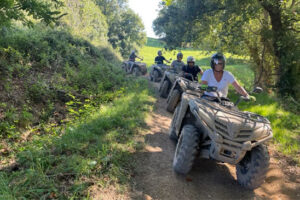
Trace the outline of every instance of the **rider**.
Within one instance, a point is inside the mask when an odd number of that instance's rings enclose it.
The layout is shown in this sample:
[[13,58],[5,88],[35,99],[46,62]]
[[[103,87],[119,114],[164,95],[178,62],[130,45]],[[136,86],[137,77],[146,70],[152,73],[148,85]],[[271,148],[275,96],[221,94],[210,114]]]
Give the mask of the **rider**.
[[141,60],[143,59],[139,57],[138,57],[135,52],[135,50],[132,50],[130,55],[129,58],[129,62],[130,68],[129,68],[131,71],[133,64],[134,66],[135,59],[138,58]]
[[130,56],[129,57],[129,61],[134,62],[135,62],[135,58],[140,58],[138,59],[142,60],[142,58],[138,57],[135,52],[135,50],[132,50]]
[[[202,81],[201,83],[209,86],[213,86],[216,87],[220,97],[227,97],[229,84],[232,84],[237,92],[243,96],[249,98],[250,98],[249,94],[246,91],[236,80],[234,76],[229,72],[224,70],[225,68],[225,60],[226,62],[225,56],[221,53],[216,53],[212,55],[210,66],[211,64],[211,69],[206,70],[203,75],[201,79]],[[216,93],[212,92],[205,92],[203,96],[203,97],[207,96],[211,96],[216,97],[217,95]]]
[[177,55],[177,60],[174,60],[171,65],[171,69],[172,68],[178,73],[180,73],[182,69],[183,65],[184,67],[184,62],[182,61],[183,55],[180,51]]
[[187,65],[185,65],[182,67],[183,75],[186,78],[190,80],[191,80],[193,79],[189,76],[186,75],[190,74],[193,78],[194,80],[198,80],[198,74],[199,72],[202,76],[203,74],[203,70],[197,65],[195,65],[195,60],[193,56],[189,56],[188,58],[187,56]]
[[167,63],[170,63],[170,61],[166,60],[164,56],[162,56],[162,51],[160,50],[157,52],[158,54],[159,55],[155,57],[155,63],[157,64],[164,64],[163,61],[164,63],[164,59]]

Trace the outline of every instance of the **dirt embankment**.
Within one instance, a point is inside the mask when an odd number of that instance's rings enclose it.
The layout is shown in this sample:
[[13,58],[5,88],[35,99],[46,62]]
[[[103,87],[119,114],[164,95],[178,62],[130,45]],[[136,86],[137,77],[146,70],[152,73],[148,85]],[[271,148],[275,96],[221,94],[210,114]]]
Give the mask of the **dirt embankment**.
[[[132,190],[131,199],[142,199],[177,200],[212,199],[253,199],[257,200],[264,199],[287,200],[300,199],[300,183],[299,168],[289,166],[288,163],[280,161],[280,156],[278,156],[271,146],[270,148],[271,158],[269,171],[264,184],[259,188],[253,191],[248,190],[240,186],[236,180],[235,167],[231,165],[203,159],[198,159],[195,164],[191,172],[186,176],[176,175],[172,169],[172,164],[175,148],[175,144],[168,137],[168,130],[173,115],[169,113],[165,110],[166,101],[157,96],[157,100],[154,110],[147,121],[148,129],[143,133],[146,145],[142,151],[136,153],[136,165]],[[151,84],[150,87],[158,87],[158,84]]]

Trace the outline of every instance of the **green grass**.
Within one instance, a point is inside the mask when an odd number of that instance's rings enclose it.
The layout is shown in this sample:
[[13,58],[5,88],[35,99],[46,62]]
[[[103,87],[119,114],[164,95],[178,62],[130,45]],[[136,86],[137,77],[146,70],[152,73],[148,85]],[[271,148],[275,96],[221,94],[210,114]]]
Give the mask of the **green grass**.
[[48,199],[54,196],[57,199],[80,199],[87,198],[89,187],[93,185],[99,185],[102,187],[109,185],[113,185],[121,191],[126,189],[130,176],[133,161],[131,155],[140,145],[134,142],[133,138],[139,129],[145,125],[144,121],[146,113],[151,109],[153,103],[153,99],[150,95],[146,80],[138,80],[136,81],[132,80],[128,88],[121,88],[120,97],[105,105],[100,106],[86,103],[84,112],[64,128],[58,127],[51,130],[51,134],[41,135],[34,135],[32,141],[22,144],[15,149],[16,161],[19,167],[14,171],[0,171],[0,199]]

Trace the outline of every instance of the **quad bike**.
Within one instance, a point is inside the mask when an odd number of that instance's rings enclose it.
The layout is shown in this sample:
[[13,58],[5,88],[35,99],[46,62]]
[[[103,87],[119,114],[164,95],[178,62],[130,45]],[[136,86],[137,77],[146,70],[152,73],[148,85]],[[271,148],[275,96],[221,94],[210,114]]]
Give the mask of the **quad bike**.
[[131,61],[125,61],[124,63],[123,61],[122,67],[125,71],[128,74],[132,74],[136,76],[145,75],[147,72],[147,68],[145,63],[139,62],[134,62],[133,65]]
[[[169,67],[171,66],[164,64],[159,64],[155,63],[157,64],[152,65],[150,69],[149,78],[150,76],[150,81],[157,82],[159,82],[163,76],[165,71],[171,68]],[[170,60],[172,60],[171,58]]]
[[167,97],[171,88],[173,84],[176,80],[179,75],[176,70],[172,69],[165,71],[164,75],[161,80],[159,88],[159,91],[160,97],[164,98],[168,98]]
[[[167,100],[167,111],[172,112],[174,112],[175,109],[179,102],[180,102],[182,93],[184,92],[195,95],[199,97],[201,97],[203,93],[202,91],[198,89],[201,85],[197,80],[194,80],[193,76],[190,74],[185,74],[184,77],[178,77],[170,90]],[[187,76],[189,76],[189,79],[186,79]]]
[[[173,116],[169,134],[170,138],[176,141],[178,140],[173,162],[173,168],[176,173],[187,174],[191,169],[194,161],[197,156],[201,158],[211,159],[236,165],[236,169],[237,181],[243,186],[249,189],[254,189],[260,186],[264,181],[269,165],[269,155],[267,147],[264,143],[273,137],[271,126],[269,121],[264,117],[254,113],[239,111],[236,106],[241,99],[249,100],[241,96],[238,101],[234,104],[226,98],[212,97],[209,100],[205,98],[197,98],[196,96],[185,93],[183,93],[181,102],[177,107]],[[205,91],[212,92],[216,92],[216,87],[208,87]],[[255,88],[253,92],[258,93],[262,91],[261,88]]]

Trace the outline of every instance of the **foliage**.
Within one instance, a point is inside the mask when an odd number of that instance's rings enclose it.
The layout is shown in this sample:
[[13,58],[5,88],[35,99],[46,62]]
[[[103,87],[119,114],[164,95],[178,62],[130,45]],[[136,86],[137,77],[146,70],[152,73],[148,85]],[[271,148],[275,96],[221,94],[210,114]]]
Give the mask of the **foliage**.
[[132,11],[127,5],[127,0],[96,0],[97,5],[98,5],[104,14],[107,18],[107,23],[109,27],[108,34],[109,39],[107,40],[112,44],[113,48],[119,50],[123,57],[128,56],[131,50],[136,49],[144,45],[146,38],[144,31],[144,26],[139,16]]
[[[1,130],[1,135],[5,138],[10,136],[12,132],[21,134],[18,129],[21,116],[20,113],[25,105],[30,105],[26,112],[33,113],[35,117],[29,125],[39,122],[41,117],[44,121],[48,121],[50,116],[57,111],[62,112],[55,120],[59,122],[64,112],[63,104],[70,100],[70,94],[83,100],[89,98],[93,98],[105,100],[105,92],[114,90],[122,85],[124,80],[120,69],[113,66],[121,63],[110,49],[98,49],[88,42],[83,40],[73,38],[69,33],[60,31],[50,30],[46,31],[43,25],[38,32],[38,28],[25,30],[15,29],[11,29],[10,33],[0,39],[0,79],[1,77],[0,90],[2,87],[1,98],[1,103],[7,103],[6,107],[2,109],[4,117],[0,118]],[[55,109],[51,104],[56,103]]]
[[26,25],[30,26],[34,24],[33,23],[29,16],[33,17],[35,19],[40,20],[48,24],[56,21],[64,15],[57,11],[58,7],[62,6],[62,2],[59,0],[52,0],[48,1],[40,0],[1,0],[0,5],[0,28],[4,25],[9,25],[12,20],[22,21]]
[[61,7],[61,11],[69,14],[60,19],[60,28],[65,31],[68,30],[73,36],[82,38],[89,41],[94,45],[99,46],[107,46],[108,34],[107,36],[109,27],[108,26],[106,17],[101,10],[93,0],[83,0],[79,1],[69,0],[64,0],[65,6]]

